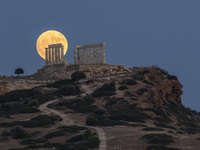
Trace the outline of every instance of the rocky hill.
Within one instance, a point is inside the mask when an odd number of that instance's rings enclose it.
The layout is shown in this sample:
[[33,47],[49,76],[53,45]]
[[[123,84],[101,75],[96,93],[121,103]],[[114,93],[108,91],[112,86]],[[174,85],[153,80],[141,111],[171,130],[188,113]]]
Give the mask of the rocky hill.
[[[200,138],[200,117],[198,112],[185,107],[181,102],[182,86],[176,76],[169,75],[167,71],[155,66],[151,67],[142,67],[124,68],[121,66],[113,66],[113,69],[106,66],[95,71],[95,68],[90,69],[82,66],[82,71],[86,73],[87,79],[82,76],[78,76],[84,79],[65,79],[27,90],[16,90],[0,96],[0,112],[1,116],[0,129],[0,146],[6,149],[56,149],[94,149],[99,146],[101,150],[115,150],[119,149],[128,150],[191,150],[200,148],[199,142]],[[26,135],[18,135],[18,138],[15,137],[16,130],[22,130]],[[100,146],[98,140],[100,140]]]

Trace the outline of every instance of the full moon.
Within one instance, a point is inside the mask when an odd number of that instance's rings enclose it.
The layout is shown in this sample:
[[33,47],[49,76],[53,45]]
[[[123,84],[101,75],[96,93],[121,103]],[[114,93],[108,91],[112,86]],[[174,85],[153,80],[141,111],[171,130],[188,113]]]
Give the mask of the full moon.
[[57,31],[53,30],[49,30],[45,32],[40,35],[37,40],[36,44],[36,48],[39,55],[44,59],[45,59],[45,48],[48,48],[48,45],[57,44],[61,43],[63,45],[64,51],[64,56],[66,53],[68,48],[68,44],[67,40],[63,34]]

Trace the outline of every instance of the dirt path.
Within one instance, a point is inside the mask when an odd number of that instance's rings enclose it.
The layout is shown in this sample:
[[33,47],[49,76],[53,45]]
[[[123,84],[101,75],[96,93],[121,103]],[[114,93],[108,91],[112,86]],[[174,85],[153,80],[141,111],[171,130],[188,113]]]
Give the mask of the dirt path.
[[103,129],[99,128],[100,127],[87,126],[74,123],[74,121],[70,119],[67,115],[58,111],[47,107],[50,104],[55,102],[59,100],[60,99],[55,99],[57,100],[53,100],[45,103],[41,105],[40,106],[39,108],[41,112],[42,111],[46,114],[48,114],[53,113],[61,117],[62,119],[63,117],[63,125],[75,125],[91,128],[95,129],[97,131],[99,138],[101,142],[99,146],[99,150],[106,150],[106,142],[105,131],[104,133]]

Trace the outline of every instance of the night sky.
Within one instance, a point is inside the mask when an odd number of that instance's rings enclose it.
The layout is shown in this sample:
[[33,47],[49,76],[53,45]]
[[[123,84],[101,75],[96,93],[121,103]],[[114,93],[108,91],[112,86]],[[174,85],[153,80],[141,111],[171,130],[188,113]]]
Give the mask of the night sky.
[[65,57],[69,63],[73,63],[73,48],[77,45],[89,44],[102,42],[106,42],[106,59],[107,63],[116,65],[123,64],[127,67],[132,67],[158,65],[160,67],[167,70],[172,75],[176,75],[184,87],[183,90],[182,101],[184,105],[200,111],[200,48],[200,0],[0,0],[0,65],[1,63],[0,75],[13,75],[16,68],[20,67],[24,69],[26,76],[34,73],[46,63],[38,54],[36,50],[36,41],[40,34],[48,30],[56,30],[62,33],[67,38],[69,46],[68,51]]

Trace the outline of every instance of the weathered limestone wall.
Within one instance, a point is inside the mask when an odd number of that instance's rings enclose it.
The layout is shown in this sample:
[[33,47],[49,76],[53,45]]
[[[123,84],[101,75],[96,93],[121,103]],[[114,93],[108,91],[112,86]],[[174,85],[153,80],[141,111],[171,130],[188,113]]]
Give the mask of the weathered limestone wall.
[[18,90],[16,89],[20,90],[29,89],[39,86],[48,84],[46,83],[48,82],[37,81],[39,82],[35,81],[27,80],[28,81],[24,80],[13,80],[3,79],[3,82],[1,79],[0,84],[0,94],[4,94],[13,90]]

